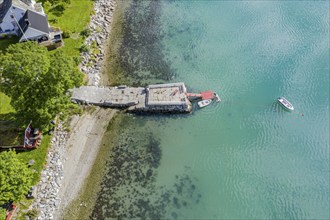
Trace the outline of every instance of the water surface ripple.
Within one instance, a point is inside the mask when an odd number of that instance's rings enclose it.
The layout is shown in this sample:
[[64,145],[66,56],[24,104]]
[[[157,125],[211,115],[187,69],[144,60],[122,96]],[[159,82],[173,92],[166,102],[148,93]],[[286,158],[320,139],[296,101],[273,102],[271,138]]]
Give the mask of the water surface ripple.
[[[128,33],[126,45],[122,45],[123,61],[129,63],[128,75],[139,84],[144,80],[155,83],[166,80],[185,82],[191,92],[197,92],[210,89],[216,91],[222,98],[221,104],[213,103],[202,110],[195,106],[192,115],[180,116],[125,116],[115,149],[121,159],[128,158],[121,169],[113,161],[119,161],[109,158],[110,168],[122,178],[127,188],[117,192],[110,183],[114,177],[110,173],[104,179],[104,189],[101,193],[95,213],[102,207],[102,217],[185,219],[329,219],[330,194],[329,187],[329,84],[329,1],[173,1],[132,1],[136,7],[128,9],[126,20],[134,23],[134,35]],[[296,110],[288,113],[276,103],[277,96],[286,96],[293,104]],[[159,158],[158,166],[152,166],[152,161],[145,158]],[[137,176],[133,180],[125,172]],[[127,179],[133,181],[133,185],[128,184]],[[129,164],[132,170],[125,170]],[[138,62],[128,62],[136,58]],[[147,26],[148,19],[153,22]]]

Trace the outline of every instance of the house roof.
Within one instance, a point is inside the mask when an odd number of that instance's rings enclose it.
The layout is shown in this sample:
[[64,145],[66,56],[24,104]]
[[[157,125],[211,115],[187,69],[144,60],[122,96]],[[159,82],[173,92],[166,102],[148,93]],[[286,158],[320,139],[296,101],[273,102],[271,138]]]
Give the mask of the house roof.
[[12,0],[2,0],[2,2],[0,4],[0,23],[1,23],[7,12],[11,6],[12,4]]
[[[47,15],[42,14],[29,10],[27,10],[24,15],[19,21],[19,24],[20,28],[18,32],[19,39],[20,38],[21,38],[27,29],[30,27],[39,31],[43,32],[47,34],[50,32],[49,27]],[[22,31],[23,29],[23,33]]]
[[32,0],[0,0],[0,24],[7,13],[10,7],[13,5],[20,8],[27,10],[28,9],[33,9]]

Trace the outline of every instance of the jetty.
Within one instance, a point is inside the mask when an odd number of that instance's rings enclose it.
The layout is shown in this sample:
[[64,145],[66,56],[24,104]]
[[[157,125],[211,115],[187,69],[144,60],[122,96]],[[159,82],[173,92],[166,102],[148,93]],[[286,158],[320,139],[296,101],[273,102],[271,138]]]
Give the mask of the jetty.
[[180,82],[181,83],[174,83],[150,85],[145,87],[130,87],[124,86],[108,87],[84,86],[70,90],[72,102],[80,104],[89,104],[104,107],[119,108],[124,109],[129,112],[142,113],[185,113],[189,113],[192,109],[192,105],[187,95],[187,89],[184,83]]

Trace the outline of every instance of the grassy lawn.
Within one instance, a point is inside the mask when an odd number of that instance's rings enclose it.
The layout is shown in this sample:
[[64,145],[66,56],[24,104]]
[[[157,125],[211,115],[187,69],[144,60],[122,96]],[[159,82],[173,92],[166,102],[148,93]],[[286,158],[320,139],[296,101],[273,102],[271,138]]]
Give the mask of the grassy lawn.
[[[71,38],[64,39],[65,45],[59,50],[63,50],[67,55],[72,56],[80,56],[79,48],[83,44],[84,40],[79,34],[88,24],[90,20],[90,16],[93,12],[93,0],[71,0],[71,4],[66,6],[66,8],[63,14],[59,16],[55,16],[56,13],[49,9],[48,16],[51,26],[59,27],[63,31],[71,33]],[[55,19],[58,22],[54,22]]]
[[[33,180],[33,185],[37,184],[38,183],[40,174],[43,167],[44,167],[48,151],[49,144],[51,139],[51,136],[47,134],[44,134],[43,137],[41,144],[37,149],[29,151],[26,151],[18,152],[18,157],[23,161],[27,163],[32,159],[36,162],[30,167],[36,171]],[[22,139],[24,138],[22,135]]]

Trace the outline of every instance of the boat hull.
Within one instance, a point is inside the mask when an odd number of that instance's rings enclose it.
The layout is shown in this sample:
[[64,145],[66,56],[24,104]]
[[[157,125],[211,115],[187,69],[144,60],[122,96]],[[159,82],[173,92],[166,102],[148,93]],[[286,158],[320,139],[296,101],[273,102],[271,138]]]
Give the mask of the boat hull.
[[293,111],[294,109],[293,105],[286,99],[283,97],[279,97],[277,100],[280,105],[285,109],[289,111]]
[[200,108],[202,108],[208,106],[210,103],[211,105],[212,100],[211,99],[208,99],[200,101],[197,103]]

